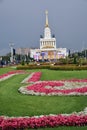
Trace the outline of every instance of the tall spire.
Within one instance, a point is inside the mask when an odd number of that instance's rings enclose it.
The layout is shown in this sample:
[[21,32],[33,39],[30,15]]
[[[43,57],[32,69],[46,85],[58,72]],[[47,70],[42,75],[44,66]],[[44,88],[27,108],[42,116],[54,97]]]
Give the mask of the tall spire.
[[48,11],[47,10],[45,11],[46,17],[46,22],[45,27],[49,27],[48,18]]

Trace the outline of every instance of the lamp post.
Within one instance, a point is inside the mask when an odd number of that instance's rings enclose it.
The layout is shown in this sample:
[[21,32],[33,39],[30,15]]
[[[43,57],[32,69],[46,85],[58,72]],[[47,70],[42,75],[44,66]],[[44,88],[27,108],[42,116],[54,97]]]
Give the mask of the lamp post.
[[87,51],[86,53],[87,49],[83,50],[85,51],[85,61],[87,57]]
[[13,53],[13,46],[14,46],[13,42],[10,42],[9,44],[11,52],[11,55],[10,60],[12,64],[14,60]]

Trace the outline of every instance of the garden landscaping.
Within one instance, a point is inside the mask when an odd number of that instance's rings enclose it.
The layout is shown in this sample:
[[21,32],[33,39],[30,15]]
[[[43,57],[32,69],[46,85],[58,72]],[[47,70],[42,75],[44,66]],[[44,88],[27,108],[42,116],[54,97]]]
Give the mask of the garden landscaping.
[[[60,129],[59,125],[60,126],[85,126],[84,129],[86,129],[87,121],[87,105],[86,101],[87,89],[87,81],[86,77],[87,71],[83,71],[79,72],[79,71],[71,72],[66,71],[66,72],[46,70],[39,70],[39,72],[35,70],[26,71],[26,72],[19,71],[20,76],[18,73],[10,78],[0,82],[0,116],[1,114],[0,121],[0,128],[4,130],[8,130],[19,128],[36,128],[53,127],[57,127]],[[1,75],[1,78],[5,77]],[[19,91],[23,93],[23,94],[19,93]],[[64,130],[67,127],[63,127]],[[83,127],[79,127],[80,130]],[[29,94],[27,95],[22,95],[24,94]],[[58,96],[58,95],[62,95],[63,96]],[[7,77],[11,72],[9,74],[9,71]],[[72,129],[71,127],[68,128]],[[33,95],[35,96],[30,96]],[[45,128],[48,129],[50,128]],[[52,128],[55,129],[57,128]]]
[[[24,94],[39,95],[50,95],[48,96],[57,95],[87,95],[87,79],[76,79],[68,80],[48,81],[39,81],[41,74],[41,72],[34,72],[36,73],[32,73],[30,77],[28,77],[22,81],[23,84],[25,80],[25,83],[30,82],[28,83],[33,83],[33,85],[31,85],[19,88],[19,91]],[[37,82],[38,81],[40,82]]]

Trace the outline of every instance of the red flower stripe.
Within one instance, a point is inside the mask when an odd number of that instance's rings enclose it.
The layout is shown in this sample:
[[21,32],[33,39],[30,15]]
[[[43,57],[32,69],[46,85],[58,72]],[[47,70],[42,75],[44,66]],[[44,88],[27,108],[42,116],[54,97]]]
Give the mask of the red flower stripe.
[[20,74],[25,72],[22,70],[14,70],[16,71],[11,71],[5,74],[0,75],[0,79],[2,79],[14,74]]
[[39,128],[44,127],[42,128],[47,127],[51,127],[66,126],[83,126],[87,125],[87,115],[77,115],[73,114],[68,116],[64,115],[60,115],[48,116],[32,117],[28,118],[24,117],[18,118],[10,118],[0,117],[0,129],[5,130],[10,130],[22,128]]
[[[26,86],[27,91],[33,90],[33,91],[37,93],[37,92],[41,93],[45,93],[47,95],[53,93],[57,94],[60,93],[67,95],[68,94],[76,92],[77,93],[86,93],[87,91],[87,86],[85,86],[81,88],[66,89],[65,90],[61,89],[56,89],[58,90],[54,89],[55,86],[60,87],[64,85],[64,83],[57,81],[45,81],[47,82],[36,83],[27,87]],[[51,88],[46,88],[46,86],[51,86]]]
[[32,77],[28,79],[28,82],[36,82],[40,80],[41,76],[42,73],[40,72],[35,72],[32,76]]

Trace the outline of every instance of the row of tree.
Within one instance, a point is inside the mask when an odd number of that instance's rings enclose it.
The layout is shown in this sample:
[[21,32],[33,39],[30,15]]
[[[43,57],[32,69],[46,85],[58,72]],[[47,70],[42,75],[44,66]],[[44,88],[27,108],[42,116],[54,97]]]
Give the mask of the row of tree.
[[[84,50],[80,52],[77,52],[71,53],[69,49],[68,57],[65,58],[67,59],[60,59],[56,61],[57,63],[64,64],[79,64],[77,65],[85,64],[83,65],[87,64],[87,50]],[[31,58],[30,59],[30,54],[28,55],[19,55],[14,52],[16,51],[14,51],[13,55],[14,59],[14,62],[15,64],[22,63],[26,62],[27,64],[35,59]],[[5,56],[2,56],[1,60],[0,61],[0,65],[12,64],[10,62],[11,53],[9,53]]]

